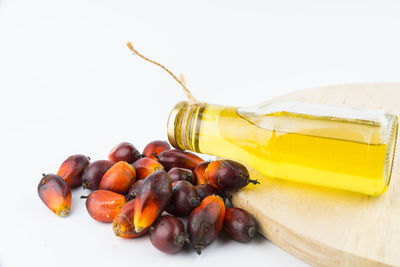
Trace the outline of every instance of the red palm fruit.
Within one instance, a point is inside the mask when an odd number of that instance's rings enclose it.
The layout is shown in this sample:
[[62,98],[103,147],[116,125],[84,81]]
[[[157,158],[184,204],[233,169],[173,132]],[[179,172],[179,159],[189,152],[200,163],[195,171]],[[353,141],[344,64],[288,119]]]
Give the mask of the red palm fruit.
[[224,219],[223,224],[223,228],[231,238],[237,241],[242,242],[247,242],[251,240],[255,236],[257,232],[257,224],[253,217],[246,211],[242,209],[233,207],[226,210]]
[[109,160],[115,163],[121,161],[125,161],[129,163],[132,163],[141,158],[141,156],[139,152],[136,148],[135,146],[128,142],[124,142],[115,146],[110,152],[108,156]]
[[160,170],[164,170],[164,168],[158,161],[148,158],[145,157],[140,159],[136,161],[132,164],[136,172],[136,178],[139,179],[144,179],[150,174],[155,171]]
[[99,189],[107,190],[122,194],[126,194],[128,191],[131,185],[135,182],[136,178],[136,173],[133,167],[128,163],[124,161],[121,161],[116,163],[109,169],[107,171],[103,176],[99,185]]
[[86,198],[86,207],[91,217],[96,220],[100,222],[113,222],[115,217],[122,207],[126,204],[126,200],[124,196],[120,194],[111,191],[103,190],[97,190],[92,192],[86,197],[80,197],[82,198]]
[[200,204],[200,200],[195,191],[192,184],[186,181],[177,181],[172,188],[172,195],[171,200],[166,209],[167,212],[171,214],[176,216],[181,217],[188,215],[195,208]]
[[82,185],[84,189],[88,189],[93,191],[99,189],[99,185],[101,180],[103,176],[107,171],[109,169],[113,166],[113,162],[112,162],[108,160],[98,160],[89,164],[85,170],[82,175]]
[[152,225],[160,214],[163,212],[170,201],[172,194],[172,188],[170,179],[168,175],[165,171],[160,170],[152,173],[146,178],[140,188],[134,201],[135,205],[134,209],[134,224],[136,232],[140,232],[144,229]]
[[71,202],[71,193],[70,186],[59,176],[54,174],[50,174],[44,175],[43,173],[43,178],[41,179],[37,189],[39,196],[48,208],[57,215],[62,217],[67,216],[70,210]]
[[256,180],[251,180],[247,168],[241,164],[237,162],[230,160],[218,160],[210,163],[205,171],[205,176],[209,184],[218,189],[223,190],[236,190],[241,188],[245,186],[250,182],[254,184],[260,183]]
[[193,184],[195,183],[195,179],[193,174],[191,170],[177,167],[172,167],[168,172],[169,177],[170,175],[171,181],[171,182],[175,182],[183,180]]
[[148,158],[150,158],[154,160],[157,160],[156,156],[157,156],[163,151],[171,149],[171,147],[168,142],[159,140],[155,140],[157,141],[153,141],[147,144],[143,151],[143,155]]
[[138,191],[139,191],[142,184],[144,180],[145,179],[140,179],[136,181],[135,182],[130,188],[127,195],[126,194],[126,198],[128,201],[133,199],[136,198]]
[[89,164],[90,163],[89,158],[81,154],[76,154],[78,155],[73,155],[69,157],[63,162],[58,171],[57,174],[63,178],[71,188],[79,187],[82,183],[82,174],[84,170]]
[[216,238],[221,229],[225,212],[225,205],[223,200],[218,196],[208,196],[201,202],[199,207],[195,208],[191,213],[188,219],[188,223],[187,228],[189,235],[190,240],[197,253],[200,255],[202,249],[212,243]]
[[122,207],[115,217],[112,224],[113,230],[116,236],[123,238],[135,238],[140,236],[146,233],[148,229],[145,229],[139,233],[136,233],[134,229],[133,223],[134,213],[134,201],[130,200]]
[[196,167],[193,171],[194,177],[195,175],[196,184],[198,185],[203,184],[207,184],[207,181],[204,175],[206,169],[210,162],[211,161],[204,161],[202,162],[196,166]]
[[175,217],[170,215],[163,215],[155,224],[150,230],[150,240],[153,245],[158,249],[163,252],[170,254],[174,254],[178,252],[182,249],[184,244],[188,239],[188,237],[185,231],[182,221]]
[[168,150],[161,152],[158,156],[158,160],[164,167],[167,171],[174,167],[178,167],[193,170],[199,164],[204,161],[204,160],[199,157],[193,153],[174,149],[170,149],[172,150]]
[[206,196],[216,195],[220,196],[224,201],[226,198],[225,192],[215,188],[208,184],[202,184],[194,186],[194,190],[195,190],[201,202]]

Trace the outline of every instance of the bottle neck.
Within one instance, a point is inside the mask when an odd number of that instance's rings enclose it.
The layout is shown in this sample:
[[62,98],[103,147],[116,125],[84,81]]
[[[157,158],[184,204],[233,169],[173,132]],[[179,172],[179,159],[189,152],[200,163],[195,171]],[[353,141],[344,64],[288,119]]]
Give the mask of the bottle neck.
[[175,148],[183,150],[190,150],[196,152],[200,152],[199,145],[199,141],[200,123],[205,109],[208,103],[190,103],[183,101],[175,105],[170,114],[168,119],[167,128],[168,137],[169,141]]

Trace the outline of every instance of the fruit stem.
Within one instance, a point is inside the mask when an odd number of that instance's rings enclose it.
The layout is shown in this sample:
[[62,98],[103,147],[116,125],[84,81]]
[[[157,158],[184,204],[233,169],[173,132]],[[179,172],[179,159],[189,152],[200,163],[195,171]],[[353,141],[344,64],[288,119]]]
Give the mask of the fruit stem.
[[201,255],[201,249],[204,247],[202,246],[196,246],[194,247],[198,255]]
[[189,242],[189,238],[188,234],[184,233],[182,233],[180,234],[176,236],[175,235],[174,242],[176,244],[181,244],[185,242]]
[[88,181],[84,181],[82,184],[83,189],[88,189]]
[[251,226],[248,230],[248,233],[251,238],[255,236],[257,230],[255,226]]
[[259,184],[261,183],[257,181],[259,180],[255,180],[249,179],[249,182],[255,184]]
[[131,192],[131,193],[126,195],[125,197],[127,201],[129,201],[135,198],[136,198],[136,193],[135,192]]
[[152,153],[153,156],[157,159],[159,159],[158,154],[159,153]]
[[82,195],[81,197],[80,195],[80,199],[87,199],[89,197],[87,196]]
[[190,205],[194,208],[198,206],[199,206],[200,202],[201,201],[197,198],[192,197],[191,199],[190,197]]

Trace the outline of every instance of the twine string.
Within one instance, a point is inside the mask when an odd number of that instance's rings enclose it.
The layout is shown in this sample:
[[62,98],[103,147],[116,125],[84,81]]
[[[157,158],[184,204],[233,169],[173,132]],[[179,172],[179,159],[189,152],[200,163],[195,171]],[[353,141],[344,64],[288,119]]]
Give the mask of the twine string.
[[137,50],[134,48],[131,42],[128,42],[127,45],[128,48],[136,55],[149,62],[158,66],[163,69],[168,73],[180,84],[188,99],[190,103],[196,103],[198,102],[195,97],[194,97],[190,91],[186,86],[185,80],[183,75],[181,74],[179,79],[176,75],[175,75],[167,68],[161,64],[155,61],[148,58],[142,54]]

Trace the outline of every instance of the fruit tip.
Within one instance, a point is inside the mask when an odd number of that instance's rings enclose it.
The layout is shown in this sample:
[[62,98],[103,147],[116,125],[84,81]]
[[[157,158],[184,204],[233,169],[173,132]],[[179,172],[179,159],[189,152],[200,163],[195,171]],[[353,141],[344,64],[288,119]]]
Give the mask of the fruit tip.
[[114,233],[116,236],[120,236],[121,234],[121,229],[119,224],[114,222],[113,223],[112,225]]
[[144,230],[144,228],[142,227],[135,226],[135,232],[138,233]]
[[56,214],[61,217],[66,217],[69,213],[70,210],[68,209],[64,209],[60,211]]

